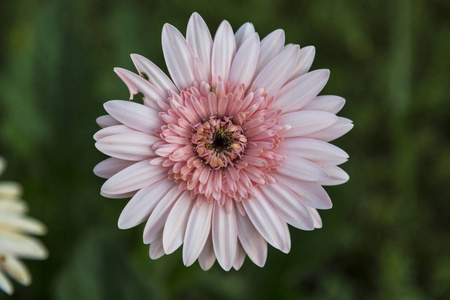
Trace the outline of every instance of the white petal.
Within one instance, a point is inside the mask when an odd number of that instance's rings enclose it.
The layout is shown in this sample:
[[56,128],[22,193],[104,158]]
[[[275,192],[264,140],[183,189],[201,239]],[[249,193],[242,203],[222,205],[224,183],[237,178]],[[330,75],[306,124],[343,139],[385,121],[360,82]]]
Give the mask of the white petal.
[[343,107],[345,104],[345,99],[341,97],[337,96],[326,95],[322,96],[318,96],[302,108],[305,110],[324,111],[329,112],[335,114],[339,112]]
[[119,218],[118,223],[118,227],[121,229],[127,229],[136,226],[146,220],[150,215],[156,206],[161,200],[175,185],[174,181],[165,178],[160,181],[148,187],[143,188],[136,193],[133,197],[127,204],[123,210]]
[[205,69],[207,74],[206,78],[210,78],[211,66],[211,54],[213,42],[210,32],[204,20],[198,13],[194,12],[191,16],[188,23],[186,37],[187,41],[193,52],[194,56],[198,58],[201,62]]
[[221,207],[215,202],[212,223],[212,237],[214,249],[218,262],[225,271],[229,271],[233,265],[236,256],[237,238],[237,224],[235,211],[233,205],[228,213],[225,208],[225,206]]
[[124,125],[114,125],[102,129],[96,132],[93,137],[94,137],[95,142],[107,136],[115,135],[117,134],[132,133],[130,134],[137,133],[141,133],[141,132]]
[[286,153],[286,158],[283,158],[282,165],[276,172],[283,175],[293,178],[306,181],[319,181],[329,179],[330,175],[322,168],[311,162],[295,155],[289,154],[288,156]]
[[239,49],[240,47],[244,42],[251,34],[255,33],[255,29],[252,23],[248,22],[246,23],[245,23],[236,31],[235,36],[236,44],[236,48]]
[[41,222],[35,219],[31,218],[27,216],[19,216],[10,214],[6,214],[2,212],[0,215],[0,230],[4,230],[25,233],[37,235],[41,235],[46,233],[46,229],[45,225]]
[[0,245],[0,252],[4,253],[8,253],[17,257],[31,259],[44,259],[48,257],[48,252],[44,245],[40,241],[33,237],[6,231],[2,231],[2,242]]
[[190,47],[180,32],[176,28],[169,24],[165,24],[162,33],[162,44],[165,61],[170,74],[176,86],[181,90],[192,85],[194,81],[199,80],[195,77],[194,70],[194,56]]
[[159,259],[161,257],[165,254],[163,247],[162,239],[160,238],[151,243],[149,247],[149,257],[153,260]]
[[344,135],[350,131],[354,126],[354,125],[351,120],[342,117],[338,117],[338,120],[332,125],[322,130],[305,135],[304,137],[306,137],[318,139],[327,142],[334,140]]
[[105,116],[101,116],[96,119],[96,123],[102,128],[104,128],[115,125],[121,125],[121,123],[109,115],[103,115]]
[[322,221],[320,216],[317,210],[317,209],[311,207],[307,207],[313,219],[314,223],[314,227],[317,228],[322,228]]
[[176,250],[182,245],[185,234],[186,229],[188,220],[191,213],[192,208],[195,202],[195,200],[191,198],[190,192],[184,192],[180,197],[175,203],[170,212],[168,216],[164,227],[163,236],[163,244],[166,255],[172,253]]
[[209,270],[213,265],[216,259],[216,258],[213,247],[212,238],[212,234],[210,233],[203,249],[201,253],[198,258],[199,264],[204,271]]
[[12,295],[14,291],[14,289],[9,279],[0,271],[0,289],[1,289],[6,293],[9,295]]
[[251,82],[252,81],[258,59],[259,53],[259,36],[255,33],[247,39],[240,48],[236,54],[232,64],[228,79],[230,85],[237,84],[244,84],[247,89]]
[[242,266],[245,260],[246,254],[239,242],[236,249],[236,254],[234,264],[233,262],[233,267],[235,270],[239,270]]
[[210,234],[211,230],[211,222],[212,218],[213,204],[204,202],[199,206],[195,205],[192,210],[189,219],[184,239],[183,254],[183,261],[186,266],[192,265],[199,256],[205,246],[207,239]]
[[315,111],[300,111],[298,112],[292,112],[285,114],[280,117],[280,122],[287,125],[291,126],[291,129],[285,133],[285,137],[302,137],[310,134],[324,129],[332,125],[338,121],[338,117],[335,115],[327,112]]
[[31,278],[29,270],[27,268],[24,263],[14,257],[10,255],[6,256],[5,255],[5,259],[2,264],[2,268],[8,275],[21,284],[27,286],[31,283]]
[[325,166],[338,165],[346,162],[349,156],[346,152],[339,148],[331,144],[316,139],[304,138],[289,138],[281,142],[279,148],[280,152],[285,153],[293,154],[311,161],[318,165],[322,167]]
[[168,171],[165,167],[151,165],[148,159],[134,164],[117,173],[107,180],[103,185],[101,189],[102,191],[108,194],[118,194],[131,192],[152,184],[160,180],[168,175]]
[[23,214],[27,212],[28,208],[27,204],[24,201],[18,200],[14,201],[0,201],[0,211],[6,214],[13,215],[18,215]]
[[131,161],[127,161],[115,158],[108,158],[99,163],[95,166],[93,171],[96,176],[103,178],[109,178],[115,174],[128,167],[135,163],[135,162]]
[[114,70],[122,80],[127,86],[129,90],[130,94],[130,99],[131,101],[136,94],[142,93],[144,96],[143,100],[146,105],[156,110],[161,110],[157,102],[166,100],[166,96],[159,90],[148,81],[136,74],[128,70],[121,68],[114,68]]
[[232,62],[236,52],[236,43],[232,28],[230,24],[226,21],[222,21],[215,35],[214,40],[212,51],[211,66],[212,84],[213,86],[217,85],[219,76],[225,82],[228,78],[228,76]]
[[252,223],[265,240],[274,247],[281,250],[286,247],[284,236],[284,231],[279,217],[276,211],[262,193],[255,189],[255,197],[242,201],[246,212]]
[[324,167],[324,171],[325,170],[330,174],[330,178],[326,180],[318,182],[322,185],[329,186],[330,186],[343,184],[349,180],[349,176],[345,171],[340,168],[336,166],[330,166],[328,167]]
[[144,243],[151,243],[156,240],[161,236],[162,237],[161,232],[163,228],[167,218],[173,206],[176,201],[180,196],[182,192],[176,184],[159,202],[154,209],[149,218],[144,229]]
[[[254,263],[260,267],[263,267],[265,264],[267,256],[267,243],[263,237],[259,233],[253,225],[248,216],[242,216],[240,213],[236,214],[237,218],[238,226],[238,234],[239,240],[242,246],[249,257]],[[247,201],[252,201],[251,199]]]
[[277,174],[273,174],[273,176],[277,182],[281,182],[291,190],[299,197],[303,204],[309,207],[317,208],[322,209],[331,209],[332,205],[331,199],[324,189],[319,183],[313,182],[308,182],[299,180],[289,177],[282,175]]
[[298,196],[285,186],[281,183],[272,183],[272,184],[261,186],[260,189],[275,209],[280,217],[285,221],[291,225],[297,228],[304,230],[313,230],[314,228],[312,219],[305,205],[304,206]]
[[0,199],[15,199],[21,196],[23,191],[21,185],[18,183],[10,181],[3,181],[1,182],[0,183]]
[[290,77],[287,82],[289,82],[307,73],[311,67],[312,64],[315,56],[315,47],[313,46],[308,46],[300,49],[300,51],[299,58],[295,67]]
[[155,155],[154,151],[152,149],[153,144],[161,140],[160,138],[144,133],[128,133],[124,134],[118,134],[104,137],[98,141],[95,145],[98,150],[105,154],[119,159],[135,161],[139,161],[144,160]]
[[329,70],[323,69],[325,70],[316,70],[308,73],[294,80],[282,87],[280,91],[277,94],[277,98],[273,106],[276,109],[281,109],[285,113],[299,110],[317,96],[327,83],[330,74]]
[[163,124],[158,112],[155,110],[144,105],[132,102],[120,100],[112,100],[104,103],[105,110],[113,117],[122,123],[134,129],[145,132],[150,133],[154,133],[155,130],[159,130]]
[[178,93],[178,90],[167,75],[157,66],[152,62],[146,58],[140,55],[136,54],[130,54],[131,58],[135,66],[139,73],[143,77],[147,77],[149,82],[151,83],[161,92],[167,97],[170,97],[174,93]]
[[251,89],[265,88],[263,89],[268,95],[269,97],[277,93],[279,89],[283,86],[287,79],[290,75],[297,61],[299,53],[299,45],[288,45],[285,49],[269,62],[259,74],[256,78],[252,85]]
[[286,247],[283,250],[282,248],[282,252],[286,253],[290,253],[289,252],[291,248],[291,242],[289,228],[286,222],[282,220],[280,220],[282,224],[284,231],[284,235]]
[[261,42],[261,48],[256,70],[255,74],[259,74],[269,62],[283,50],[285,43],[285,32],[281,29],[277,29],[265,37]]

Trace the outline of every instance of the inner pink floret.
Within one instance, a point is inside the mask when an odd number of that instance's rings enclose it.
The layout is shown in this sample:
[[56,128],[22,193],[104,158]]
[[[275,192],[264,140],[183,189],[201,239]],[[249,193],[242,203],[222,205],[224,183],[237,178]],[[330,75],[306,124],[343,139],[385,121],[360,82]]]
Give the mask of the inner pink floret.
[[254,187],[274,181],[269,173],[280,167],[283,156],[277,153],[278,144],[282,141],[281,133],[286,129],[278,120],[281,110],[270,110],[269,107],[274,98],[266,95],[262,89],[246,93],[244,85],[234,85],[230,87],[227,82],[219,82],[215,88],[211,88],[208,83],[202,82],[185,89],[179,94],[173,94],[168,106],[160,114],[166,125],[162,126],[160,135],[165,143],[158,145],[157,153],[165,159],[163,166],[170,167],[169,178],[180,184],[180,188],[192,191],[192,197],[198,201],[208,201],[217,200],[221,206],[232,200],[240,201],[252,194]]

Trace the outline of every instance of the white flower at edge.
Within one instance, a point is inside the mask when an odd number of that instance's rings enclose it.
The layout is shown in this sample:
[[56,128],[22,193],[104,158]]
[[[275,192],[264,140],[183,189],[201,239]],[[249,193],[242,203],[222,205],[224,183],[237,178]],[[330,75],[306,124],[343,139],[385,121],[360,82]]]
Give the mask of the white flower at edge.
[[[14,292],[13,286],[7,276],[26,286],[31,283],[31,276],[29,271],[21,259],[45,259],[48,255],[47,249],[40,241],[31,235],[41,235],[46,233],[46,227],[41,222],[30,217],[26,216],[27,209],[27,205],[20,197],[22,193],[22,188],[18,183],[12,182],[0,181],[0,288],[5,292],[10,295]],[[5,163],[4,159],[0,157],[0,176],[5,168]]]

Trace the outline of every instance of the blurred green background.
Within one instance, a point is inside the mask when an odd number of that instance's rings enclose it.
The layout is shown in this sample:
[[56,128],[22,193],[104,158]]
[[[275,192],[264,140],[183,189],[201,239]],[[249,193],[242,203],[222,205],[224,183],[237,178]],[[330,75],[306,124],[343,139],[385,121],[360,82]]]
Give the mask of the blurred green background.
[[[262,0],[218,2],[205,0],[112,1],[92,0],[63,1],[51,0],[2,0],[0,4],[0,153],[9,161],[9,168],[2,178],[22,182],[31,209],[30,214],[48,224],[49,232],[43,239],[51,254],[47,261],[26,261],[31,269],[34,283],[26,289],[15,283],[16,291],[12,299],[364,299],[450,299],[450,192],[447,185],[450,175],[450,1],[413,0],[373,1],[343,0],[332,1]],[[143,226],[125,231],[117,229],[117,219],[127,200],[105,199],[98,194],[103,180],[94,176],[91,170],[104,156],[95,149],[92,136],[98,129],[94,119],[103,113],[102,104],[109,99],[128,99],[127,88],[111,70],[116,66],[134,70],[129,53],[140,53],[165,69],[161,47],[160,34],[164,22],[172,23],[183,32],[192,11],[200,12],[213,33],[223,18],[229,20],[235,30],[246,21],[252,22],[262,38],[277,27],[285,29],[287,42],[316,46],[316,58],[312,68],[331,68],[331,79],[322,94],[337,94],[348,100],[340,115],[353,119],[356,128],[335,143],[350,153],[350,161],[343,166],[352,178],[346,185],[326,188],[335,204],[332,210],[321,212],[325,228],[311,232],[291,230],[292,250],[287,255],[270,248],[266,266],[260,269],[247,259],[240,271],[224,272],[217,264],[207,273],[196,264],[188,268],[183,266],[180,251],[155,261],[148,259],[148,247],[142,244]]]

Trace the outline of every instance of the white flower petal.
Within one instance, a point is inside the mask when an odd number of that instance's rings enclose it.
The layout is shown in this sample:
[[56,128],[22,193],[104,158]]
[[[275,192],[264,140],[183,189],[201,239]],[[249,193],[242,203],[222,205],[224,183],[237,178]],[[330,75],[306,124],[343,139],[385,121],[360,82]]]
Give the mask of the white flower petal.
[[307,207],[313,219],[314,223],[314,227],[317,228],[322,228],[322,221],[320,216],[317,210],[317,209],[311,207]]
[[249,22],[246,22],[248,23],[244,23],[236,32],[235,35],[236,45],[236,49],[239,49],[244,42],[251,34],[255,33],[255,29],[253,24]]
[[21,261],[10,255],[6,255],[4,261],[2,264],[2,268],[8,275],[21,284],[27,286],[31,283],[31,278],[30,273],[27,267]]
[[304,230],[313,230],[314,228],[312,219],[305,205],[303,205],[301,201],[296,194],[291,191],[291,190],[281,183],[275,183],[267,185],[260,187],[261,192],[265,195],[277,212],[280,217],[285,221],[291,225],[297,228]]
[[118,221],[118,227],[121,229],[127,229],[138,225],[148,218],[156,206],[161,200],[171,189],[175,187],[175,183],[171,180],[165,178],[150,186],[141,189],[132,197],[123,210]]
[[223,82],[227,80],[231,65],[236,52],[236,43],[232,28],[230,24],[226,21],[223,21],[220,25],[218,29],[214,38],[213,48],[212,49],[211,66],[212,86],[216,86],[218,82],[219,76]]
[[233,205],[228,213],[225,208],[225,206],[221,207],[215,202],[212,223],[212,237],[214,249],[218,262],[225,271],[229,271],[232,267],[236,256],[237,238],[237,228],[236,215]]
[[186,266],[192,265],[199,256],[205,246],[205,244],[211,231],[212,214],[214,205],[211,203],[202,203],[200,206],[196,205],[193,208],[190,215],[184,239],[183,254],[183,261]]
[[308,46],[300,49],[300,51],[299,58],[295,67],[290,77],[287,81],[288,82],[297,78],[307,73],[311,67],[312,64],[315,56],[315,47],[313,46]]
[[99,140],[95,145],[98,150],[105,154],[119,159],[135,161],[139,161],[147,159],[155,155],[155,153],[152,148],[153,144],[162,140],[158,137],[152,136],[148,134],[137,132],[139,133],[131,133],[119,134],[107,136]]
[[283,86],[277,94],[277,98],[273,105],[274,109],[281,109],[285,113],[299,110],[317,96],[327,83],[330,74],[329,70],[317,70],[307,73]]
[[335,166],[331,166],[327,167],[324,167],[324,171],[325,170],[330,174],[330,178],[326,180],[319,182],[321,185],[330,186],[343,184],[349,180],[349,175],[343,170],[339,167]]
[[205,271],[210,269],[213,265],[216,259],[216,257],[214,251],[212,240],[212,233],[210,233],[203,249],[198,259],[200,267]]
[[152,242],[149,247],[149,257],[153,260],[155,260],[161,258],[165,253],[163,247],[162,239],[161,238]]
[[199,14],[195,12],[191,16],[189,20],[187,28],[186,39],[193,52],[194,56],[198,58],[203,65],[206,71],[206,78],[210,79],[211,65],[211,56],[213,41],[209,30],[204,20]]
[[251,89],[263,88],[269,97],[276,94],[278,91],[284,84],[290,75],[297,61],[299,53],[299,45],[287,45],[285,49],[269,62],[263,69],[256,78],[252,85]]
[[304,138],[290,138],[284,140],[279,147],[280,152],[285,153],[293,154],[311,161],[321,167],[325,166],[338,165],[346,162],[348,158],[348,154],[340,148],[326,142],[321,141],[316,139]]
[[27,204],[24,201],[18,200],[14,201],[0,201],[0,211],[6,214],[13,215],[19,215],[23,214],[27,212],[28,208]]
[[291,242],[289,228],[286,222],[280,219],[280,221],[282,224],[283,229],[284,233],[285,242],[286,246],[283,250],[282,248],[281,251],[285,253],[289,253],[289,252],[291,248]]
[[31,259],[43,259],[47,258],[48,254],[47,250],[43,244],[37,239],[32,237],[7,231],[1,230],[2,239],[2,243],[0,245],[0,253],[8,253],[17,257]]
[[157,66],[152,62],[146,58],[138,54],[130,54],[131,58],[133,62],[141,77],[147,77],[149,82],[152,84],[161,92],[167,97],[171,97],[172,93],[177,93],[178,90],[167,75]]
[[327,112],[315,111],[300,111],[296,112],[292,112],[282,115],[279,120],[283,124],[291,126],[291,129],[284,134],[285,137],[303,137],[310,134],[324,129],[331,126],[338,121],[338,117],[335,115]]
[[113,135],[129,133],[132,134],[137,133],[141,133],[141,132],[124,125],[114,125],[102,129],[100,130],[93,136],[95,141],[97,141],[105,137]]
[[279,54],[283,50],[285,43],[285,32],[281,29],[277,29],[265,37],[261,42],[261,46],[260,55],[258,60],[255,75],[259,74],[271,60]]
[[[195,78],[194,67],[194,56],[191,49],[181,33],[176,28],[169,24],[165,24],[162,33],[162,44],[165,61],[172,79],[180,91],[187,87],[191,86],[194,81],[200,81],[200,78]],[[206,80],[206,78],[201,79]]]
[[121,125],[121,123],[109,115],[103,115],[105,116],[101,116],[96,119],[96,123],[102,128],[104,128],[115,125]]
[[163,124],[163,123],[159,115],[158,111],[144,105],[132,102],[120,100],[112,100],[105,103],[104,106],[105,110],[113,117],[117,120],[126,125],[134,129],[145,132],[150,133],[154,133],[154,131],[159,130]]
[[319,181],[329,179],[330,175],[325,171],[325,168],[322,168],[311,162],[295,155],[290,154],[285,156],[287,157],[282,161],[282,166],[278,168],[277,173],[293,178],[306,181]]
[[46,229],[45,225],[41,222],[35,219],[25,216],[21,216],[19,217],[15,215],[7,214],[1,211],[0,216],[0,230],[4,230],[8,231],[25,233],[37,235],[41,235],[46,233]]
[[131,192],[152,184],[158,181],[167,176],[167,169],[163,167],[151,165],[149,160],[145,160],[134,164],[128,167],[114,175],[106,181],[103,185],[101,189],[104,192],[108,194],[118,194]]
[[303,107],[303,110],[325,111],[331,113],[336,114],[342,109],[345,104],[345,99],[341,97],[337,96],[325,95],[323,96],[318,96],[310,102]]
[[93,171],[96,176],[103,178],[109,178],[113,176],[113,175],[130,166],[134,164],[136,162],[132,161],[128,161],[115,158],[109,158],[102,161],[95,166]]
[[243,216],[237,212],[238,234],[239,240],[242,246],[249,257],[254,263],[260,267],[263,267],[265,264],[267,256],[267,243],[265,239],[261,236],[254,226],[250,220],[248,216]]
[[14,291],[14,289],[9,279],[0,271],[0,289],[1,289],[6,293],[9,295],[12,295]]
[[15,182],[9,181],[4,181],[0,182],[0,199],[15,199],[21,196],[23,192],[21,185]]
[[281,250],[286,247],[283,227],[276,211],[262,193],[255,189],[255,197],[242,201],[246,212],[252,223],[265,240],[274,247]]
[[236,250],[236,254],[234,264],[233,262],[233,267],[235,270],[239,270],[242,266],[245,260],[246,254],[240,243],[238,243]]
[[349,132],[354,126],[353,122],[347,118],[339,117],[338,116],[338,120],[332,125],[322,130],[311,133],[304,135],[304,137],[312,138],[321,140],[327,142],[329,142],[338,138]]
[[243,43],[242,47],[238,50],[231,66],[228,81],[230,85],[239,84],[244,84],[247,89],[253,78],[259,54],[259,39],[258,34],[254,33]]

